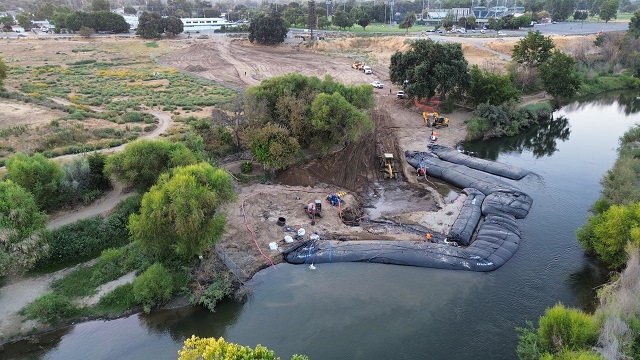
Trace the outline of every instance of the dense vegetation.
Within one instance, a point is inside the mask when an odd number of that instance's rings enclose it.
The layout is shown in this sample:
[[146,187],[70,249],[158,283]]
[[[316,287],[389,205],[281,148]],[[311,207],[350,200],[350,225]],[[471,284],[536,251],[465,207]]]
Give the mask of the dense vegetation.
[[373,107],[373,94],[372,87],[368,85],[347,86],[335,81],[328,75],[322,80],[316,77],[307,77],[297,74],[288,74],[263,81],[260,85],[248,89],[246,102],[250,111],[246,116],[248,121],[252,123],[251,143],[249,147],[254,154],[267,165],[277,169],[284,168],[293,161],[298,149],[312,149],[326,153],[335,145],[354,141],[373,130],[374,126],[369,116],[362,111]]
[[[279,360],[280,358],[275,356],[274,352],[259,344],[253,349],[249,347],[227,342],[222,338],[217,339],[213,338],[201,338],[194,336],[185,340],[183,348],[178,352],[179,356],[178,360],[192,360],[196,359],[211,360],[219,359],[234,360],[238,360],[245,359],[250,360],[254,359],[269,360]],[[308,357],[296,354],[291,357],[291,360],[308,360]]]

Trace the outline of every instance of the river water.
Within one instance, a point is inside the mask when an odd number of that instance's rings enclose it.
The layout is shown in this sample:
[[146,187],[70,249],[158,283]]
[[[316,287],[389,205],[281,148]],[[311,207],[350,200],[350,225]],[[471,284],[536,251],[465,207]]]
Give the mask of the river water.
[[464,147],[485,157],[532,170],[535,174],[514,183],[535,199],[529,217],[519,222],[524,238],[516,255],[501,268],[489,273],[454,271],[375,264],[319,264],[314,271],[305,266],[282,265],[259,272],[250,283],[253,292],[245,303],[222,302],[214,313],[195,308],[156,312],[110,321],[94,321],[77,325],[28,341],[6,346],[0,357],[23,359],[175,359],[184,339],[194,334],[202,337],[223,336],[226,340],[253,347],[259,343],[273,350],[284,359],[295,353],[306,354],[312,359],[470,359],[475,358],[516,359],[517,327],[526,326],[526,320],[536,321],[546,308],[558,303],[589,309],[593,307],[594,288],[606,280],[606,273],[584,256],[575,238],[575,230],[585,222],[589,208],[600,195],[600,178],[615,162],[618,139],[631,125],[640,122],[640,97],[628,93],[603,96],[595,100],[569,104],[554,114],[555,121],[539,126],[516,138],[468,144]]

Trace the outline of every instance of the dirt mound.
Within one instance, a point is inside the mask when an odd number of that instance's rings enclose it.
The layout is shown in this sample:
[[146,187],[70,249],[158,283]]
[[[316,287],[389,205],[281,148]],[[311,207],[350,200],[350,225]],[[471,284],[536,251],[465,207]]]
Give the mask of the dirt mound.
[[185,68],[186,71],[193,72],[200,72],[208,70],[204,67],[200,65],[187,65]]

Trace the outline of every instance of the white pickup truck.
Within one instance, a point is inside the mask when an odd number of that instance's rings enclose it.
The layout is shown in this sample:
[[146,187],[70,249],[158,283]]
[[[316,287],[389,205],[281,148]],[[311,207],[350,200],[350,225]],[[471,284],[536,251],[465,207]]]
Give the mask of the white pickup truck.
[[367,66],[364,66],[363,69],[364,73],[367,74],[372,74],[372,70],[371,67]]

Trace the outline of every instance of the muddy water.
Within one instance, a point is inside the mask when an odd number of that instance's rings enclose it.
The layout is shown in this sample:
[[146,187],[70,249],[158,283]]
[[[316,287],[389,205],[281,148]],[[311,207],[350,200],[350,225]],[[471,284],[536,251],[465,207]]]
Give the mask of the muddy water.
[[322,264],[312,270],[305,266],[282,265],[259,272],[252,282],[253,293],[244,305],[224,301],[213,315],[199,309],[162,311],[106,322],[99,321],[80,324],[42,338],[5,347],[0,357],[60,359],[175,359],[183,340],[192,334],[200,336],[221,336],[230,341],[252,346],[260,343],[272,349],[284,359],[295,353],[307,354],[312,359],[471,359],[475,358],[514,359],[517,336],[515,328],[539,317],[546,308],[557,303],[588,308],[592,305],[593,289],[603,281],[605,275],[584,256],[575,239],[575,230],[587,219],[587,210],[600,194],[599,180],[616,159],[617,138],[631,125],[640,122],[640,100],[632,96],[614,95],[585,103],[570,104],[554,115],[565,115],[567,120],[541,126],[516,139],[467,144],[466,149],[479,152],[483,156],[530,169],[537,174],[524,179],[517,184],[535,199],[532,211],[520,224],[524,239],[516,255],[502,268],[490,273],[478,273],[371,264]]

